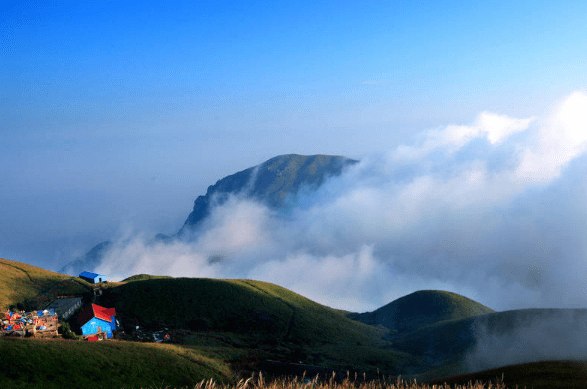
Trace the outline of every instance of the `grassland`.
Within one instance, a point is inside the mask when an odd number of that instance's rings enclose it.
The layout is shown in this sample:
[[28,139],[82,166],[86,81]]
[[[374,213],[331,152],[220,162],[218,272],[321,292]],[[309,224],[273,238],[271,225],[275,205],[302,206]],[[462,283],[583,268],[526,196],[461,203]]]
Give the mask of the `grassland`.
[[[235,385],[235,377],[249,377],[267,360],[289,363],[299,363],[358,375],[370,380],[382,375],[411,377],[423,382],[471,371],[466,361],[481,335],[510,337],[531,323],[548,324],[547,330],[557,329],[558,323],[566,323],[565,336],[584,329],[587,310],[555,310],[533,309],[497,312],[462,296],[443,291],[422,291],[401,298],[376,311],[384,321],[370,323],[363,316],[326,307],[279,286],[259,281],[182,278],[137,275],[119,283],[106,283],[99,304],[115,308],[124,330],[130,335],[138,324],[143,329],[159,330],[167,326],[172,332],[173,345],[121,341],[90,343],[56,340],[0,339],[0,383],[4,387],[192,387],[202,380],[214,379],[218,386]],[[59,294],[78,294],[92,290],[90,285],[78,279],[9,260],[0,260],[0,302],[6,306],[19,303],[40,304]],[[507,385],[526,385],[536,387],[579,387],[585,380],[586,362],[542,362],[538,364],[517,365],[472,375],[451,378],[449,382],[463,384],[471,380],[487,381],[504,374]],[[416,387],[397,383],[377,381],[363,388]],[[248,381],[248,387],[265,388],[258,382]],[[340,382],[332,383],[334,389],[344,389]],[[283,388],[291,382],[282,381]]]
[[62,340],[18,339],[0,338],[0,359],[2,363],[0,370],[0,386],[14,388],[134,388],[164,386],[181,387],[192,386],[205,379],[212,379],[221,383],[230,381],[232,371],[225,363],[205,357],[193,350],[171,345],[117,341],[99,342],[83,342]]
[[81,294],[91,291],[91,285],[80,279],[53,272],[37,267],[18,262],[8,260],[0,258],[0,310],[5,310],[10,306],[25,302],[36,308],[41,308],[51,301],[59,294],[65,295],[74,294]]

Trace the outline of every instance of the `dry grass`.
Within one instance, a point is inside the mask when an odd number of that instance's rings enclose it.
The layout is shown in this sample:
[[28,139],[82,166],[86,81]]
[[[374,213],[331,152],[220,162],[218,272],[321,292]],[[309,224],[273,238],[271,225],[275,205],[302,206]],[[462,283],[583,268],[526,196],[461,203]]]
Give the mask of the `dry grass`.
[[[219,384],[211,380],[203,381],[192,388],[195,389],[506,389],[506,387],[501,379],[486,383],[477,382],[464,385],[457,385],[439,384],[431,385],[419,383],[415,381],[405,381],[400,378],[389,380],[384,379],[368,381],[363,381],[361,377],[346,377],[340,381],[334,374],[328,379],[321,379],[317,377],[310,379],[304,377],[300,378],[281,378],[273,380],[265,380],[262,375],[241,380],[234,384]],[[164,387],[156,389],[171,389],[168,387]]]

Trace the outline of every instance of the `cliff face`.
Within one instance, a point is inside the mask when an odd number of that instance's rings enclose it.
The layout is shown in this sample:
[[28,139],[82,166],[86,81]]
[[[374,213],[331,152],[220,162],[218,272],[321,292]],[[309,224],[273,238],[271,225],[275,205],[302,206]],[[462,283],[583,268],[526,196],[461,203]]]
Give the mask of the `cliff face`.
[[219,205],[225,202],[229,195],[237,195],[262,201],[274,209],[284,206],[287,200],[297,195],[300,189],[316,190],[328,177],[340,175],[344,167],[358,162],[341,156],[316,155],[308,156],[290,154],[275,157],[259,165],[247,169],[221,179],[214,185],[208,187],[206,194],[198,197],[195,201],[193,209],[178,234],[180,237],[185,231],[196,229],[201,220],[209,215],[212,203]]

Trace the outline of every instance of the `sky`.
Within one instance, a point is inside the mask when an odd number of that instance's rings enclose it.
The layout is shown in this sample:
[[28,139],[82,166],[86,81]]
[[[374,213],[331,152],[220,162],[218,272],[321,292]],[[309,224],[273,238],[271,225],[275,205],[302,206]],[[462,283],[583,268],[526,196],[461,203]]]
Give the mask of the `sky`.
[[[582,1],[513,1],[229,2],[118,2],[18,1],[0,7],[0,257],[55,270],[106,239],[118,242],[102,270],[121,273],[143,270],[217,277],[243,276],[275,282],[331,306],[357,310],[373,309],[417,289],[442,288],[464,294],[498,310],[530,306],[587,307],[582,260],[585,256],[585,156],[587,65],[587,5]],[[363,161],[358,167],[330,183],[285,222],[277,220],[265,206],[236,199],[214,213],[206,234],[195,242],[152,250],[145,242],[156,233],[173,234],[182,226],[196,198],[219,179],[284,153],[343,155]],[[221,250],[227,261],[210,267],[204,258]]]

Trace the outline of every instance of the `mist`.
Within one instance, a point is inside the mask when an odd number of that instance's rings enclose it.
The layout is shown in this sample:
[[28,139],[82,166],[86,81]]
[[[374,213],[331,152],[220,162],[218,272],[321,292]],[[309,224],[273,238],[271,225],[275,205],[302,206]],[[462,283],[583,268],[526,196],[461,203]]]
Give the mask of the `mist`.
[[103,261],[94,270],[118,280],[139,273],[190,277],[249,278],[276,283],[328,306],[362,312],[375,309],[397,298],[421,289],[442,289],[462,294],[497,310],[536,307],[574,308],[586,306],[587,210],[586,206],[587,182],[587,93],[579,90],[561,100],[548,112],[531,117],[513,118],[500,113],[482,112],[468,124],[442,126],[418,134],[412,141],[378,154],[367,155],[339,176],[330,178],[316,191],[302,191],[288,202],[293,206],[277,211],[238,194],[212,209],[211,214],[190,237],[168,243],[153,241],[148,234],[127,227],[121,230]]
[[474,325],[476,342],[472,351],[467,354],[466,361],[469,371],[480,371],[515,364],[553,360],[580,360],[587,357],[587,310],[578,310],[551,309],[539,311],[531,310],[518,311],[508,317],[509,312],[504,313],[500,321],[494,321],[500,326],[492,325],[477,319]]

